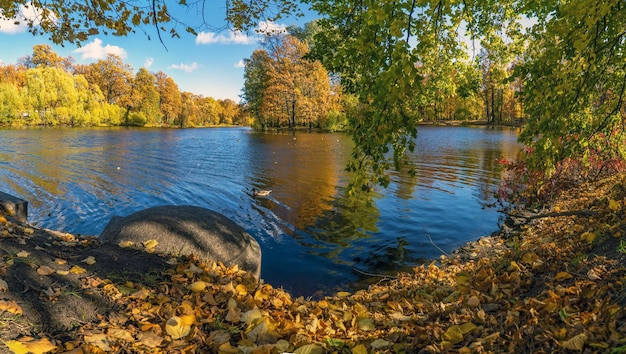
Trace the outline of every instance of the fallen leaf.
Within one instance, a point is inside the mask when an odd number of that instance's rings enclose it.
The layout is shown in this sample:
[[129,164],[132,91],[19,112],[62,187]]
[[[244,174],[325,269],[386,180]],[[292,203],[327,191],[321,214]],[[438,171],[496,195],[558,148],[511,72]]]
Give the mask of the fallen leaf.
[[41,338],[26,342],[23,344],[27,347],[28,351],[34,354],[42,354],[56,349],[56,345],[52,344],[48,338]]
[[354,354],[368,354],[367,348],[366,348],[364,344],[360,344],[351,349],[351,353]]
[[324,352],[323,348],[315,344],[308,344],[296,349],[293,354],[323,354]]
[[130,332],[126,330],[118,328],[111,328],[107,331],[107,335],[111,338],[117,339],[129,342],[134,341],[134,338]]
[[573,278],[574,277],[570,274],[566,272],[558,272],[554,278],[554,280],[559,281]]
[[94,257],[92,256],[88,256],[88,257],[82,260],[81,262],[85,263],[89,265],[92,265],[96,263],[96,261]]
[[8,341],[3,343],[10,349],[12,353],[17,354],[27,354],[29,351],[27,347],[22,343],[18,341],[14,340],[13,340]]
[[152,239],[150,240],[145,241],[141,244],[147,249],[151,249],[155,248],[158,244],[158,241],[154,239]]
[[17,314],[21,315],[23,312],[22,313],[22,309],[15,301],[5,300],[0,300],[0,311],[6,311],[10,313]]
[[609,208],[614,212],[619,210],[620,208],[620,202],[612,199],[609,199]]
[[174,316],[169,319],[166,323],[165,329],[167,334],[169,335],[174,339],[178,339],[183,337],[190,333],[191,327],[189,326],[182,325],[182,320],[179,316]]
[[56,273],[60,275],[68,275],[69,273],[69,271],[65,270],[57,270]]
[[390,346],[392,343],[386,340],[382,339],[378,339],[373,342],[369,345],[374,349],[381,349]]
[[149,347],[154,348],[160,346],[163,341],[163,338],[150,331],[145,331],[147,332],[143,332],[138,335],[138,340],[143,344]]
[[587,336],[583,333],[582,333],[575,336],[568,340],[561,343],[561,344],[565,349],[572,350],[582,351],[583,348],[587,340]]
[[40,266],[37,270],[37,272],[38,274],[46,276],[55,273],[55,270],[48,266],[47,266],[43,265],[45,266]]
[[0,280],[0,292],[3,292],[8,291],[8,286],[7,282],[1,279]]
[[112,350],[110,346],[109,345],[109,341],[108,336],[102,333],[95,333],[97,334],[85,335],[84,338],[85,343],[93,345],[104,351],[110,351]]
[[202,291],[207,288],[207,283],[203,281],[197,281],[189,285],[190,290],[194,292],[198,292]]
[[75,265],[71,268],[70,268],[69,272],[73,273],[77,275],[85,273],[86,271],[85,269],[79,266]]
[[120,241],[118,244],[119,247],[124,248],[132,247],[134,244],[134,242],[130,241]]
[[17,253],[17,257],[21,258],[25,258],[29,256],[30,254],[30,253],[24,250],[21,250],[21,251]]
[[375,325],[372,319],[366,318],[368,319],[363,319],[359,321],[358,322],[358,326],[360,330],[365,331],[370,331],[375,329]]
[[587,243],[591,243],[595,240],[596,236],[596,234],[592,232],[586,232],[582,234],[581,235],[580,237],[581,241],[586,241]]
[[456,325],[453,325],[444,333],[442,337],[444,341],[447,341],[453,344],[457,344],[463,341],[463,332],[460,326]]

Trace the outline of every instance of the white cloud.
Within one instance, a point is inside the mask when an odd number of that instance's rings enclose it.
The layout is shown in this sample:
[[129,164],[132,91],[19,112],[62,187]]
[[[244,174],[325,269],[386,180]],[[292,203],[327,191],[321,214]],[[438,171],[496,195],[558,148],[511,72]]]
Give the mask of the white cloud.
[[234,31],[230,30],[226,33],[206,32],[201,32],[197,35],[196,40],[196,44],[208,44],[206,45],[215,44],[238,44],[247,45],[256,43],[257,39],[256,37],[246,35],[239,31]]
[[245,68],[245,63],[243,59],[241,60],[240,60],[236,63],[235,63],[234,67],[237,68]]
[[80,48],[74,50],[74,52],[81,55],[81,59],[104,59],[109,54],[114,54],[118,56],[123,59],[127,58],[127,54],[124,49],[120,47],[107,44],[108,45],[102,46],[103,42],[99,38],[95,38],[92,42],[87,44]]
[[200,66],[197,62],[193,62],[191,65],[185,64],[184,63],[171,65],[171,66],[168,68],[181,70],[185,72],[190,73],[200,68]]
[[150,57],[148,59],[147,57],[145,61],[144,62],[143,67],[148,68],[154,63],[154,58]]
[[39,23],[37,20],[39,17],[39,12],[32,3],[29,3],[29,7],[20,4],[19,13],[14,19],[8,19],[0,18],[0,33],[9,34],[13,34],[26,32],[27,28],[27,19],[30,19],[34,21],[34,25],[38,27]]
[[287,26],[283,24],[278,24],[274,22],[270,21],[260,21],[258,27],[257,32],[267,35],[279,34],[288,32],[287,31]]

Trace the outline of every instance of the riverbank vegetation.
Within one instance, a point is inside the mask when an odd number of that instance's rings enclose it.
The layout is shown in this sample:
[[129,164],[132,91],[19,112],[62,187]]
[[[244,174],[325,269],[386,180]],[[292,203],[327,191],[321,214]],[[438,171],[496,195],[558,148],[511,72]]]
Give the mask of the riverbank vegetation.
[[626,175],[621,173],[559,192],[527,209],[518,206],[500,234],[475,241],[451,254],[392,277],[381,277],[376,284],[355,292],[340,292],[318,299],[295,298],[270,284],[257,284],[251,274],[216,264],[200,262],[192,256],[174,257],[150,253],[150,245],[100,245],[97,239],[39,229],[12,221],[9,216],[0,216],[0,347],[15,353],[105,353],[109,352],[164,353],[212,352],[219,353],[284,352],[307,353],[402,353],[587,352],[622,353],[626,348],[626,250],[626,214]]
[[136,72],[118,56],[111,54],[106,58],[87,65],[75,64],[71,57],[61,58],[50,46],[41,44],[33,47],[33,53],[22,58],[19,63],[0,65],[0,126],[117,126],[121,125],[146,126],[190,127],[224,125],[248,125],[247,120],[241,115],[239,104],[230,99],[220,100],[180,91],[174,80],[163,72],[151,73],[143,67]]

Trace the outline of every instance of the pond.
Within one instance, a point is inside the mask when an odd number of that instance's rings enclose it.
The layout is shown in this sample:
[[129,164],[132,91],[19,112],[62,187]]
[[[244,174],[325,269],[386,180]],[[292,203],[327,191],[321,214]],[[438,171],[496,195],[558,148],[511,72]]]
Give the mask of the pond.
[[[514,129],[483,127],[419,127],[417,149],[410,157],[419,169],[415,177],[402,172],[391,172],[392,181],[386,189],[376,187],[372,204],[360,196],[347,197],[346,188],[351,178],[344,170],[353,145],[348,136],[338,133],[259,133],[247,128],[171,129],[108,128],[90,129],[49,128],[0,130],[0,190],[29,200],[29,221],[37,226],[84,235],[99,235],[112,215],[126,215],[153,206],[169,204],[202,206],[222,213],[242,226],[259,241],[263,252],[262,279],[276,287],[282,287],[294,294],[308,296],[340,290],[353,290],[366,285],[368,278],[363,273],[386,274],[408,269],[450,252],[467,242],[496,231],[501,216],[493,205],[502,167],[498,162],[501,158],[515,159],[519,147]],[[252,198],[252,188],[273,190],[268,198]]]

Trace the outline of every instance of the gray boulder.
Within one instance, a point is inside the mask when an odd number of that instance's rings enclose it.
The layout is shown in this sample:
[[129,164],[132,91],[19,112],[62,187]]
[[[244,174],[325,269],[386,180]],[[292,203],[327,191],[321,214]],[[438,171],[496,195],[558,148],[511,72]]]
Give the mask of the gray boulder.
[[258,242],[241,227],[223,215],[205,208],[193,206],[161,206],[149,208],[124,217],[112,217],[99,237],[103,243],[118,243],[124,241],[130,241],[137,245],[153,239],[159,242],[155,249],[158,252],[177,255],[183,255],[192,253],[200,257],[216,261],[220,261],[227,266],[232,266],[236,264],[242,269],[250,272],[258,279],[260,278],[261,260],[261,251]]

